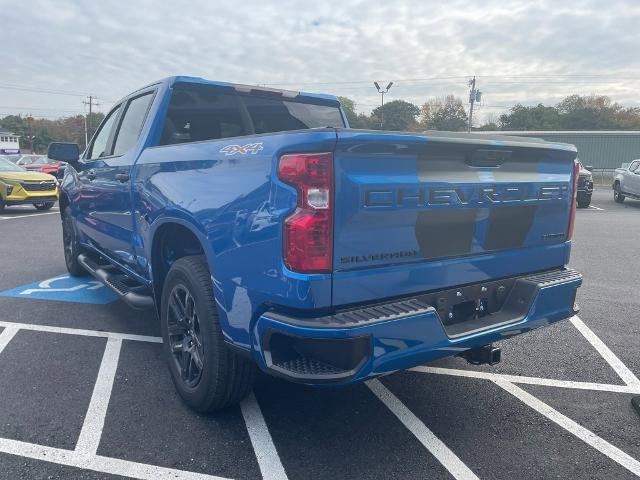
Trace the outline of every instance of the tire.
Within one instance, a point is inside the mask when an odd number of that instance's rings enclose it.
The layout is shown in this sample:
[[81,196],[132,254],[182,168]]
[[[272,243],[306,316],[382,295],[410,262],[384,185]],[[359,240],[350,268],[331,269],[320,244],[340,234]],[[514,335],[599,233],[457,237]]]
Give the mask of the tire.
[[0,213],[2,213],[3,212],[5,208],[5,204],[4,200],[0,195]]
[[591,200],[591,196],[585,196],[587,195],[580,197],[578,197],[577,202],[577,206],[580,208],[587,208],[590,206]]
[[45,211],[49,210],[54,206],[55,202],[45,202],[43,203],[35,203],[33,204],[36,209],[41,211]]
[[62,214],[63,247],[66,267],[69,273],[74,277],[87,275],[86,271],[78,261],[78,256],[81,251],[72,217],[69,213],[68,209],[65,209]]
[[255,366],[251,360],[240,356],[229,348],[225,343],[218,316],[209,269],[204,255],[181,257],[171,266],[164,283],[161,301],[161,323],[163,339],[163,348],[173,382],[180,396],[189,407],[199,412],[212,412],[237,404],[251,392],[255,375]]
[[617,203],[623,203],[626,197],[622,194],[619,183],[615,183],[614,186],[614,201]]

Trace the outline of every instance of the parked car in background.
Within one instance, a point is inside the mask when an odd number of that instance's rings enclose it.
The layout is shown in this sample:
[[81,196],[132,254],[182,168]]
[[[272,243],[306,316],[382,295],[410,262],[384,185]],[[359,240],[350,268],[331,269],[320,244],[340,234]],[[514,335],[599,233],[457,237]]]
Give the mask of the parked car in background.
[[19,155],[14,161],[14,162],[24,167],[33,164],[42,163],[43,159],[47,159],[46,155],[30,154]]
[[33,204],[37,210],[48,210],[54,206],[58,196],[58,187],[56,178],[48,174],[35,171],[28,171],[8,160],[0,157],[0,213],[7,206],[26,204]]
[[13,163],[16,163],[19,157],[14,155],[0,155],[0,159],[3,160],[9,161]]
[[580,161],[579,165],[580,169],[579,174],[577,188],[577,207],[586,208],[590,206],[593,190],[593,177],[589,167],[585,167]]
[[66,163],[50,159],[45,155],[23,155],[18,160],[16,164],[30,171],[37,171],[55,176],[53,177],[61,178],[64,168],[60,168],[66,166]]
[[621,168],[616,169],[614,173],[613,183],[612,187],[614,192],[614,200],[618,203],[622,203],[626,197],[640,199],[640,159],[636,159],[628,164],[623,164]]

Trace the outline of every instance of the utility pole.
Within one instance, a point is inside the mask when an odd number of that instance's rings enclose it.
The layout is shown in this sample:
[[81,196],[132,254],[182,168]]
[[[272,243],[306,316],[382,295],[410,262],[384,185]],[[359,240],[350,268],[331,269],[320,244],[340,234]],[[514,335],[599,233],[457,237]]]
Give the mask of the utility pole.
[[472,80],[469,81],[470,90],[469,97],[470,109],[469,113],[468,126],[468,132],[471,132],[474,104],[480,101],[482,93],[476,89],[476,77],[474,76]]
[[26,118],[27,122],[28,132],[26,139],[30,144],[31,154],[35,153],[34,149],[34,145],[35,135],[33,135],[32,130],[32,126],[33,118],[31,114],[28,114]]
[[85,145],[88,144],[88,139],[92,136],[92,132],[90,135],[88,131],[92,129],[91,122],[92,107],[100,105],[95,97],[88,95],[88,101],[83,101],[82,103],[88,106],[88,115],[85,120]]
[[381,89],[378,83],[379,82],[374,81],[374,85],[379,93],[381,94],[381,121],[380,123],[381,129],[384,129],[384,94],[388,92],[393,84],[393,82],[389,82],[389,83],[385,89]]
[[88,140],[87,123],[87,117],[86,115],[82,118],[84,118],[84,124],[85,142],[85,149],[88,144]]

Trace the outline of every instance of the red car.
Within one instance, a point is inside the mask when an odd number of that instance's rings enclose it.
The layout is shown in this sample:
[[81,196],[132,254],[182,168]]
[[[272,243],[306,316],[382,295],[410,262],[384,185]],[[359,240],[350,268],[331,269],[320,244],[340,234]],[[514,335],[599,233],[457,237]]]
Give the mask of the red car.
[[50,159],[44,155],[23,155],[17,160],[16,164],[24,168],[29,171],[36,171],[49,174],[54,176],[60,178],[67,163]]

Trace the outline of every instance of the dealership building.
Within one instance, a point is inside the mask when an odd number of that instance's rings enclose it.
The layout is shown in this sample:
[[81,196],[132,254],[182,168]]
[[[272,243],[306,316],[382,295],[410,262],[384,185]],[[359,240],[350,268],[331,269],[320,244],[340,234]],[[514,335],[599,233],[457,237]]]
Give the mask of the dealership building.
[[11,132],[0,128],[0,155],[5,154],[20,154],[19,140],[19,136],[18,136]]

